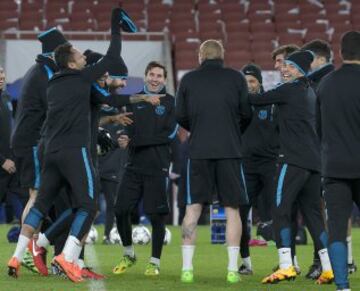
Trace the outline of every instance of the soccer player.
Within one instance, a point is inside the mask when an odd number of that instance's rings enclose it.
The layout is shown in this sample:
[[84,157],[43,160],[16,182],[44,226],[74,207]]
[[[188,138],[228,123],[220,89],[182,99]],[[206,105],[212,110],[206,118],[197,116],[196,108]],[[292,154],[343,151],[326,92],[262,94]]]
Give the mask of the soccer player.
[[[274,178],[276,169],[276,163],[279,146],[278,137],[276,106],[274,104],[262,106],[253,106],[253,114],[251,122],[243,136],[243,156],[245,177],[250,204],[239,208],[242,222],[242,232],[240,248],[240,252],[243,264],[239,267],[239,273],[245,275],[250,275],[253,273],[252,269],[249,246],[250,235],[247,225],[247,219],[251,207],[257,205],[261,223],[268,225],[271,231],[272,226],[271,209],[269,206],[272,202]],[[261,69],[254,64],[248,64],[241,69],[247,81],[249,92],[253,94],[263,93]]]
[[323,77],[332,72],[336,68],[332,63],[332,56],[333,54],[329,43],[320,39],[316,39],[305,44],[302,48],[302,50],[307,50],[311,51],[314,55],[314,59],[311,64],[311,68],[307,77],[311,81],[311,85],[315,92],[316,93],[319,84]]
[[16,167],[12,153],[10,147],[10,141],[12,124],[13,112],[12,114],[13,109],[10,97],[5,91],[6,81],[6,77],[4,69],[0,66],[0,125],[0,137],[1,135],[0,144],[0,163],[1,167],[0,172],[0,203],[8,191],[13,175],[16,171]]
[[[272,53],[272,58],[274,62],[274,68],[280,72],[281,82],[285,82],[282,73],[281,75],[281,70],[285,64],[284,62],[288,55],[300,49],[297,45],[287,44],[288,45],[283,45],[275,49]],[[293,257],[293,261],[295,269],[298,275],[300,275],[301,271],[300,267],[298,263],[296,252],[296,238],[298,231],[298,220],[297,222],[298,208],[295,204],[292,214],[292,227],[291,225],[292,230],[291,251]],[[278,269],[278,266],[272,269],[275,271]]]
[[132,244],[132,235],[130,217],[132,211],[143,198],[144,211],[149,218],[152,226],[152,244],[151,257],[145,271],[145,276],[158,276],[160,272],[160,261],[165,233],[165,216],[169,211],[169,206],[167,195],[168,176],[170,163],[170,142],[176,135],[178,127],[175,120],[175,98],[166,92],[165,86],[167,74],[166,68],[162,64],[155,62],[150,62],[145,69],[145,83],[143,93],[154,94],[167,94],[161,98],[161,104],[155,107],[145,103],[138,103],[137,105],[127,106],[128,111],[133,112],[133,123],[125,128],[126,134],[120,136],[119,143],[122,148],[128,148],[128,158],[121,184],[119,188],[115,209],[117,227],[122,240],[124,254],[119,263],[113,270],[113,274],[123,274],[136,263],[136,258],[134,248]]
[[187,164],[187,203],[186,212],[182,225],[182,235],[183,241],[182,250],[183,262],[181,278],[182,282],[190,283],[194,280],[192,260],[194,255],[196,235],[196,227],[204,204],[211,204],[215,187],[220,203],[225,207],[226,217],[226,233],[227,249],[229,257],[227,279],[228,283],[236,283],[240,281],[237,262],[239,250],[241,231],[241,221],[239,213],[239,206],[248,203],[243,167],[241,161],[241,132],[245,130],[251,118],[251,109],[247,99],[248,89],[244,76],[239,72],[223,66],[224,54],[224,49],[221,43],[215,40],[207,40],[200,45],[199,54],[200,67],[188,73],[182,78],[177,94],[176,114],[178,123],[184,128],[190,132],[190,158]]
[[84,241],[93,221],[96,211],[96,206],[98,187],[92,160],[89,154],[90,138],[90,94],[91,84],[104,74],[110,67],[112,60],[116,60],[120,54],[120,25],[124,20],[119,7],[112,10],[111,21],[111,42],[107,53],[104,58],[93,66],[86,67],[86,58],[81,52],[68,43],[58,46],[55,51],[55,59],[60,70],[50,81],[47,91],[48,109],[44,132],[44,142],[45,146],[44,163],[40,193],[24,222],[15,252],[8,264],[10,276],[17,277],[24,252],[34,232],[40,225],[43,218],[47,213],[55,196],[65,182],[71,189],[75,216],[70,233],[62,253],[54,258],[54,263],[58,265],[73,282],[82,282],[81,270],[75,262],[78,258]]
[[327,208],[329,239],[329,252],[335,276],[335,282],[338,290],[350,290],[348,277],[347,256],[348,251],[346,242],[347,228],[348,221],[353,207],[353,201],[360,207],[360,158],[359,154],[360,142],[359,132],[360,124],[360,117],[359,113],[360,103],[358,85],[360,78],[360,33],[356,31],[351,31],[344,34],[341,41],[341,53],[343,64],[340,68],[329,74],[320,82],[318,89],[319,116],[321,140],[322,174],[324,178],[325,199]]
[[287,57],[287,56],[296,51],[300,49],[299,48],[297,45],[287,44],[289,45],[283,45],[275,49],[272,53],[272,59],[274,62],[274,68],[275,70],[280,71],[284,64],[284,62]]
[[[90,98],[91,104],[90,108],[91,112],[90,116],[91,126],[90,137],[91,135],[90,148],[91,158],[94,164],[95,179],[99,179],[98,171],[97,154],[99,116],[100,104],[106,103],[115,106],[122,106],[129,103],[134,103],[144,101],[154,105],[158,104],[160,96],[154,95],[124,95],[110,94],[106,89],[105,81],[107,77],[107,73],[91,85],[91,93]],[[40,233],[38,239],[30,241],[31,249],[35,264],[39,270],[47,270],[46,263],[46,249],[50,243],[54,243],[59,237],[68,232],[74,217],[74,213],[69,206],[70,202],[62,207],[58,207],[58,218],[44,233]],[[109,69],[109,71],[114,77],[119,75],[119,79],[116,83],[118,87],[125,86],[126,82],[125,78],[127,75],[127,68],[121,57],[116,58],[118,59],[113,59]],[[80,257],[76,262],[81,270],[82,278],[101,279],[105,278],[101,275],[97,274],[88,267],[85,266],[84,259],[84,250],[82,250]],[[92,66],[105,56],[99,53],[87,51],[87,65]],[[55,256],[60,254],[63,247],[55,249]],[[56,264],[52,264],[53,270],[57,270]],[[57,203],[61,202],[63,205],[65,201],[58,201]],[[48,273],[41,272],[45,275]]]
[[[310,80],[310,84],[313,89],[317,94],[317,88],[322,78],[335,69],[334,65],[331,62],[332,57],[332,53],[330,45],[325,41],[317,39],[309,42],[304,45],[301,49],[311,51],[314,55],[314,59],[311,65],[309,73],[306,77]],[[316,280],[320,276],[322,271],[320,259],[318,255],[318,250],[314,250],[314,255],[313,264],[309,268],[306,278]],[[322,197],[321,202],[322,208],[325,209],[323,198]],[[323,209],[323,211],[323,217],[325,214]]]
[[289,55],[285,61],[285,66],[281,69],[287,82],[274,89],[261,94],[251,95],[250,102],[255,105],[278,104],[279,112],[279,132],[280,148],[278,156],[278,167],[276,177],[276,185],[273,212],[273,221],[275,238],[279,256],[279,270],[263,279],[262,283],[274,283],[284,280],[294,279],[297,275],[293,265],[291,250],[291,216],[294,202],[297,201],[313,239],[321,260],[323,271],[316,283],[320,284],[329,283],[334,279],[326,247],[327,243],[327,238],[320,208],[320,151],[315,121],[316,96],[305,76],[309,70],[313,59],[312,53],[308,51],[298,51]]
[[46,91],[49,80],[58,69],[54,61],[54,51],[57,46],[63,44],[67,41],[58,29],[53,28],[39,35],[38,38],[42,45],[42,54],[38,55],[36,59],[36,63],[29,69],[24,78],[18,104],[13,135],[11,144],[15,157],[15,162],[18,168],[21,186],[29,189],[29,199],[22,216],[22,223],[28,213],[34,202],[37,195],[40,182],[40,166],[38,144],[40,137],[40,131],[46,116],[47,105],[46,96]]

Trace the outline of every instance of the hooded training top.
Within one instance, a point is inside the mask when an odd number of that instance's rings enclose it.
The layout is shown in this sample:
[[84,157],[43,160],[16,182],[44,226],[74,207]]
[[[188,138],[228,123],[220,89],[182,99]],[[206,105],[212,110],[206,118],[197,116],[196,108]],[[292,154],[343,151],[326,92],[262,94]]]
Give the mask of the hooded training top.
[[53,152],[63,148],[80,147],[86,147],[90,150],[91,128],[90,103],[91,84],[101,77],[107,71],[111,64],[112,60],[116,59],[120,54],[120,35],[112,35],[109,48],[105,56],[96,64],[88,66],[81,70],[76,70],[68,68],[62,70],[55,74],[49,82],[47,90],[48,111],[44,131],[45,152]]
[[318,90],[318,105],[319,121],[321,128],[321,135],[322,176],[326,177],[339,178],[360,179],[360,98],[359,93],[360,65],[352,64],[344,64],[338,69],[328,75],[320,82]]
[[251,119],[251,108],[247,98],[248,92],[247,84],[243,75],[239,72],[230,68],[223,68],[223,60],[205,60],[199,68],[188,73],[182,78],[177,94],[176,101],[176,117],[178,122],[182,127],[191,132],[189,144],[190,144],[190,158],[195,159],[213,159],[242,158],[241,148],[242,144],[241,133],[246,127]]
[[255,105],[277,104],[279,111],[279,140],[280,146],[278,160],[283,163],[286,163],[310,170],[320,171],[320,148],[319,139],[316,130],[316,96],[307,79],[303,77],[290,82],[285,83],[273,89],[262,94],[250,95],[250,102]]
[[46,115],[47,108],[46,91],[49,80],[57,70],[57,66],[53,60],[42,55],[38,55],[35,64],[30,68],[24,77],[22,87],[16,112],[15,124],[11,144],[12,147],[15,151],[24,148],[32,147],[37,145],[40,139],[40,134]]

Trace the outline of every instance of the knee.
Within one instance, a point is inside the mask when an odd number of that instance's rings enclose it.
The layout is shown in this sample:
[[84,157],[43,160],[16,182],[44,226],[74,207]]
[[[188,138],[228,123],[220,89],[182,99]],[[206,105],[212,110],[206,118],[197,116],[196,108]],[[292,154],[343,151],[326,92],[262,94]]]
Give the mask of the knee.
[[165,225],[164,220],[164,216],[156,214],[150,214],[152,215],[148,215],[148,216],[153,227],[156,226],[163,226]]
[[132,211],[121,208],[115,208],[115,215],[117,218],[118,219],[122,219],[126,217],[130,217],[131,212]]
[[43,212],[42,212],[38,209],[34,207],[32,207],[29,212],[24,221],[24,225],[28,225],[35,229],[39,226],[44,216]]

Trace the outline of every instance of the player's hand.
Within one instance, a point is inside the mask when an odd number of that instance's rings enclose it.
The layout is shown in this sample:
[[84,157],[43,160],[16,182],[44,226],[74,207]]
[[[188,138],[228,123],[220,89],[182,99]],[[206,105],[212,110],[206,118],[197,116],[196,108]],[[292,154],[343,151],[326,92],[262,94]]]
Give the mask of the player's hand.
[[176,173],[170,172],[169,175],[170,180],[175,180],[181,177],[180,176],[180,175]]
[[7,158],[3,164],[2,163],[2,168],[7,172],[10,174],[12,174],[16,172],[16,169],[15,164],[12,160],[8,159]]
[[120,135],[120,136],[117,141],[118,141],[119,147],[123,149],[125,149],[128,145],[130,140],[128,136],[126,135]]
[[160,105],[160,98],[166,96],[165,94],[162,94],[158,95],[145,95],[144,97],[144,101],[149,103],[155,106]]
[[117,123],[118,123],[124,126],[130,125],[134,122],[133,121],[129,116],[130,116],[134,113],[130,112],[126,112],[114,116],[114,122]]

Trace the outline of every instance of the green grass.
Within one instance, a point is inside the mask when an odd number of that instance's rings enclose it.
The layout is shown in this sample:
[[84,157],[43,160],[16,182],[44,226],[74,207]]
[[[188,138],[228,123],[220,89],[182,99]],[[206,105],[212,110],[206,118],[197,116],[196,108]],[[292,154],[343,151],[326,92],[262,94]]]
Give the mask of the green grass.
[[[313,281],[306,280],[303,274],[292,282],[283,282],[276,285],[264,285],[260,284],[261,279],[270,272],[271,268],[278,263],[275,246],[252,248],[251,252],[254,271],[254,276],[242,276],[242,282],[235,285],[228,285],[225,280],[227,263],[227,257],[226,248],[222,245],[211,245],[209,241],[210,235],[210,227],[200,227],[198,241],[194,260],[195,284],[185,285],[180,282],[181,259],[180,236],[180,229],[172,226],[172,243],[164,248],[161,266],[161,273],[160,278],[148,278],[143,275],[150,253],[150,246],[136,246],[136,253],[139,261],[128,273],[121,275],[113,275],[111,271],[114,265],[118,263],[123,250],[118,246],[103,246],[99,241],[95,246],[96,253],[99,261],[98,269],[108,277],[104,282],[106,290],[134,290],[138,291],[145,290],[218,290],[249,290],[253,291],[278,290],[306,291],[319,290],[335,290],[335,286],[316,286]],[[31,273],[22,267],[20,277],[16,280],[7,276],[6,264],[15,248],[15,244],[9,244],[6,239],[6,233],[10,226],[0,225],[0,291],[19,290],[101,290],[97,285],[92,286],[89,281],[78,284],[74,284],[67,280],[56,277],[42,277]],[[312,260],[312,245],[298,247],[298,257],[304,275]],[[360,229],[353,229],[353,241],[354,257],[359,259],[360,247]],[[360,290],[360,271],[350,276],[352,290]],[[103,230],[99,227],[99,237],[102,237]]]

